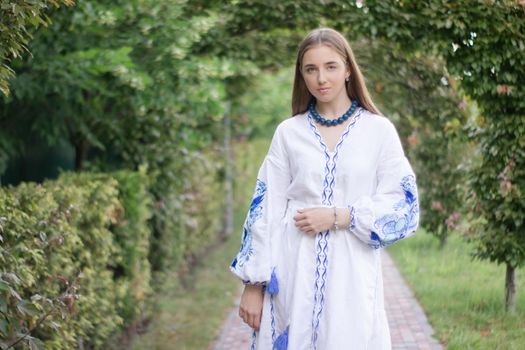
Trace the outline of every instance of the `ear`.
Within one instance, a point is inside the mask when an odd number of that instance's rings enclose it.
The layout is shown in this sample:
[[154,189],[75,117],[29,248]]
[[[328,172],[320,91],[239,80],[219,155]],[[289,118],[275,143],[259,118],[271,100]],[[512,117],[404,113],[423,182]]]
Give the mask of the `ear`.
[[346,68],[346,72],[345,79],[348,79],[351,75],[350,67],[349,67],[347,63]]

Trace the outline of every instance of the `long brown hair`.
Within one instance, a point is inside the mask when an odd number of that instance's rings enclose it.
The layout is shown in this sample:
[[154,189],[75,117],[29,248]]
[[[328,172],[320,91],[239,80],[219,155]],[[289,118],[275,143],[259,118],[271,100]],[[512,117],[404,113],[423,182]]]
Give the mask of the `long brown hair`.
[[346,89],[348,96],[352,99],[356,99],[362,107],[371,112],[377,114],[381,114],[378,108],[374,104],[366,87],[363,76],[355,59],[351,48],[344,36],[335,30],[330,28],[319,28],[310,32],[300,44],[297,57],[293,90],[292,97],[292,116],[306,111],[310,101],[313,97],[307,88],[301,70],[303,58],[306,51],[316,46],[325,45],[336,51],[343,59],[350,72],[350,79],[346,84]]

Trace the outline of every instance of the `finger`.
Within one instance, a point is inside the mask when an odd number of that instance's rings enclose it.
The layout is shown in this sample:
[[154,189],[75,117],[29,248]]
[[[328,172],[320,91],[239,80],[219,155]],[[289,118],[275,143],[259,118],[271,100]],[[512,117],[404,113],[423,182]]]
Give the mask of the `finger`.
[[296,224],[297,228],[301,230],[302,231],[304,231],[307,227],[309,225],[301,224]]
[[308,223],[306,222],[304,222],[298,225],[299,230],[306,232],[306,231],[311,230],[312,230],[312,226]]
[[255,325],[254,329],[257,331],[259,330],[261,322],[262,314],[262,313],[258,315],[255,320],[255,324],[253,325]]
[[299,214],[297,214],[293,217],[295,221],[296,220],[297,222],[297,220],[301,220],[305,218],[306,216],[303,214],[297,213]]
[[249,315],[249,324],[251,328],[255,329],[256,322],[257,316],[252,314],[253,315]]
[[306,217],[302,217],[297,220],[295,221],[300,224],[302,223],[305,224],[303,223],[308,223],[309,221]]
[[309,228],[305,228],[307,229],[300,230],[304,233],[308,235],[312,235],[315,234],[315,231]]
[[297,222],[297,226],[302,227],[300,228],[311,227],[311,225],[309,221],[310,220],[304,219],[306,220],[302,220]]

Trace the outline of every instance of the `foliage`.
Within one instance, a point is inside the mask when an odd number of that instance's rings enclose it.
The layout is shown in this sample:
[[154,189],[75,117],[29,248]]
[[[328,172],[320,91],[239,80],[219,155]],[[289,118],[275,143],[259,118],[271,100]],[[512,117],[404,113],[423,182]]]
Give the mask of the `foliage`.
[[463,176],[460,169],[460,164],[469,150],[462,138],[462,128],[467,118],[466,104],[458,95],[455,81],[447,74],[443,61],[419,50],[410,55],[399,49],[398,45],[379,39],[372,42],[364,38],[353,43],[353,49],[362,68],[374,99],[383,113],[396,124],[405,149],[418,176],[422,214],[421,226],[440,240],[443,245],[448,235],[457,227],[461,205]]
[[475,131],[474,137],[481,139],[479,147],[479,164],[476,164],[469,180],[470,188],[471,219],[472,225],[469,231],[472,238],[476,239],[479,243],[476,252],[477,257],[499,263],[503,263],[513,267],[525,266],[525,237],[524,233],[525,226],[523,214],[525,210],[524,198],[525,194],[525,121],[523,116],[506,115],[500,120],[490,120],[485,116],[481,117],[482,127]]
[[152,292],[150,281],[151,268],[148,259],[151,230],[148,223],[152,215],[152,201],[148,189],[148,179],[145,169],[141,168],[139,172],[119,171],[110,175],[118,181],[119,200],[122,204],[123,210],[123,216],[119,222],[110,228],[113,233],[117,252],[113,258],[114,279],[117,285],[119,313],[124,319],[129,321],[138,319],[147,307],[147,298]]
[[525,141],[525,66],[520,63],[525,61],[525,5],[518,1],[491,1],[465,0],[458,3],[434,0],[425,2],[414,1],[392,2],[370,1],[356,3],[367,20],[358,23],[360,32],[369,34],[373,38],[384,38],[398,43],[401,48],[410,52],[426,49],[442,57],[448,70],[463,92],[477,104],[482,116],[476,130],[469,134],[478,142],[479,162],[474,162],[469,174],[471,189],[469,198],[474,208],[471,230],[479,243],[476,256],[500,263],[506,263],[508,272],[525,263],[525,240],[523,236],[525,222],[522,217],[523,209],[523,191],[525,180],[521,169],[525,169],[525,155],[523,148]]
[[284,119],[291,116],[291,96],[293,77],[293,70],[290,66],[276,71],[259,76],[250,89],[246,92],[237,100],[232,109],[237,118],[237,122],[233,127],[233,133],[239,137],[250,137],[248,138],[260,137],[271,138],[278,123]]
[[[220,175],[222,158],[216,146],[222,135],[222,114],[228,95],[228,82],[241,77],[251,77],[259,71],[250,60],[233,60],[210,52],[200,51],[199,43],[221,19],[213,4],[183,1],[136,1],[109,2],[103,1],[86,1],[71,9],[62,9],[55,14],[53,25],[37,33],[31,49],[35,57],[16,62],[18,77],[12,81],[12,97],[4,101],[0,114],[0,152],[6,158],[23,151],[24,141],[37,135],[52,145],[66,138],[76,150],[77,170],[90,169],[105,171],[121,168],[136,169],[142,165],[146,165],[154,202],[152,253],[153,268],[157,270],[173,259],[181,261],[195,253],[182,242],[191,241],[196,237],[185,237],[195,226],[202,227],[209,223],[206,216],[199,216],[195,224],[195,212],[201,210],[187,205],[187,198],[193,198],[195,192],[201,193],[194,175],[195,168],[202,167]],[[215,188],[208,179],[214,179],[214,174],[203,176],[215,192]],[[209,220],[217,221],[221,215],[217,212]],[[216,203],[209,203],[205,208],[212,208]],[[199,153],[206,149],[207,157]],[[223,45],[221,40],[214,45]]]
[[164,225],[158,229],[165,235],[155,237],[151,251],[151,260],[156,269],[154,270],[178,269],[183,273],[193,266],[206,250],[216,240],[223,225],[223,197],[222,166],[216,150],[206,150],[201,154],[193,153],[189,156],[192,163],[179,173],[184,183],[180,193],[167,193],[156,203],[159,223],[155,221],[155,225]]
[[[139,145],[155,145],[159,147],[178,145],[183,141],[188,148],[209,144],[212,127],[220,119],[222,91],[220,80],[245,68],[246,64],[235,65],[210,56],[198,57],[190,55],[191,46],[218,20],[214,14],[191,15],[191,8],[183,1],[141,1],[109,3],[102,1],[81,2],[76,8],[58,10],[53,25],[37,33],[32,47],[35,57],[15,64],[20,73],[13,83],[14,97],[6,101],[2,118],[5,125],[16,116],[19,124],[30,125],[32,130],[52,144],[64,138],[77,148],[78,166],[80,170],[90,148],[95,148],[135,164],[146,162],[159,163],[147,147],[144,151]],[[26,127],[20,133],[28,132]],[[200,128],[204,133],[195,132]]]
[[0,302],[3,316],[0,330],[3,347],[27,334],[23,342],[52,349],[68,349],[80,346],[100,349],[111,336],[138,315],[150,290],[147,256],[148,231],[146,222],[150,214],[144,184],[144,174],[122,172],[116,175],[118,182],[109,175],[75,174],[66,174],[56,181],[50,181],[40,185],[30,183],[14,188],[1,188],[0,215],[2,219],[2,245],[0,257],[2,261]]
[[49,8],[65,5],[70,6],[74,4],[74,0],[41,0],[37,1],[17,0],[2,0],[0,3],[0,41],[2,44],[0,47],[0,92],[5,95],[9,95],[8,79],[14,77],[14,72],[8,65],[10,60],[18,58],[22,56],[24,51],[28,51],[27,46],[32,37],[32,31],[40,26],[46,26],[50,23],[50,19],[47,14]]
[[[239,229],[202,260],[197,268],[190,273],[185,279],[190,280],[182,284],[179,276],[171,272],[162,282],[156,303],[155,318],[146,332],[137,336],[132,348],[137,350],[146,349],[169,350],[174,349],[205,349],[212,348],[212,343],[216,342],[227,311],[233,307],[233,298],[237,297],[239,288],[239,280],[226,268],[231,262],[232,257],[238,250],[241,233]],[[238,142],[232,146],[235,159],[235,227],[240,228],[245,217],[247,208],[250,202],[257,172],[269,146],[269,139],[258,138],[249,142]],[[166,324],[175,325],[175,327],[166,327]]]

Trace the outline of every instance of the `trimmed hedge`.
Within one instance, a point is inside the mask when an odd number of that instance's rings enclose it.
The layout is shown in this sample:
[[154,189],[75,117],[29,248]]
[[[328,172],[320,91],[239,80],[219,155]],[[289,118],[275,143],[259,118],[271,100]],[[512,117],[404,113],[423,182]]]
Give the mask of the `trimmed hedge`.
[[124,171],[112,174],[65,174],[55,181],[49,181],[42,184],[25,183],[15,188],[0,188],[0,313],[0,346],[4,347],[36,327],[20,344],[49,349],[63,349],[82,348],[101,349],[111,336],[117,334],[128,323],[136,319],[144,308],[147,297],[151,292],[150,283],[150,267],[147,259],[150,233],[148,222],[151,216],[151,203],[147,189],[147,178],[144,171],[134,173]]
[[222,163],[212,151],[189,154],[191,165],[183,170],[180,190],[163,193],[160,199],[152,200],[149,176],[144,168],[137,172],[123,171],[108,174],[64,173],[57,180],[47,181],[42,184],[24,183],[16,187],[0,188],[0,348],[5,348],[18,339],[23,339],[16,347],[56,349],[105,349],[114,346],[114,339],[120,335],[125,327],[140,319],[146,309],[149,314],[154,303],[151,273],[151,260],[161,268],[155,270],[176,269],[184,275],[192,264],[196,263],[216,240],[223,225],[223,198]]
[[175,269],[179,270],[181,274],[186,274],[191,267],[217,239],[223,227],[224,197],[223,161],[220,153],[213,150],[205,150],[200,152],[189,152],[186,156],[187,167],[181,167],[179,179],[181,183],[176,190],[161,193],[154,206],[152,244],[150,258],[155,271],[163,271]]

